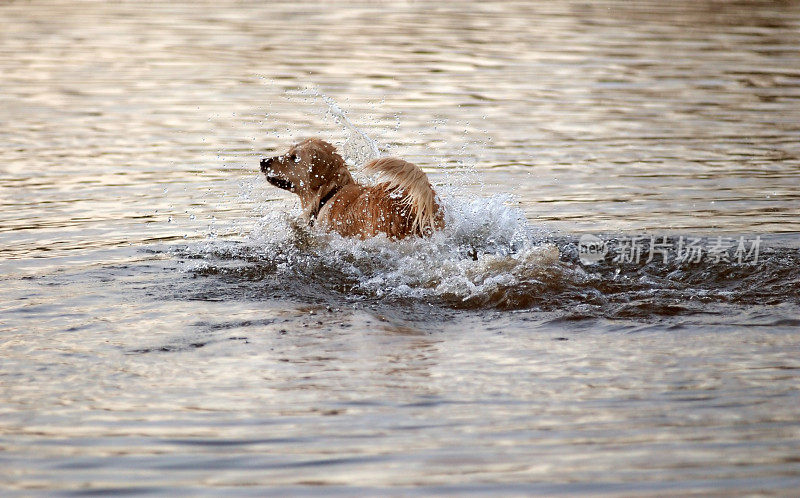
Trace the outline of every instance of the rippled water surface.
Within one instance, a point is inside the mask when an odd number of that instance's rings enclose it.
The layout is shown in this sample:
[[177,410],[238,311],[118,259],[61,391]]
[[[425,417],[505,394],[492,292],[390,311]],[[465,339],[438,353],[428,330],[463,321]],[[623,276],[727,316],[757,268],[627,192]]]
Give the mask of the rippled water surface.
[[[551,2],[46,2],[0,1],[0,488],[8,493],[359,494],[795,494],[800,485],[800,4],[791,1]],[[374,151],[411,160],[428,172],[445,210],[447,228],[430,239],[353,241],[300,226],[296,200],[267,184],[257,173],[258,161],[307,136],[319,136],[337,145],[355,171]],[[591,242],[603,252],[592,261]]]

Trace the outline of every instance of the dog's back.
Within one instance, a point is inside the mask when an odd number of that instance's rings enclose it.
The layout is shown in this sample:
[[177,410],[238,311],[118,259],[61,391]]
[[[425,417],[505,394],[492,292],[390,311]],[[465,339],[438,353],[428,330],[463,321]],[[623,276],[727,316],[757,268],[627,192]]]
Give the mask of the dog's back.
[[425,173],[416,165],[396,158],[382,158],[369,163],[364,167],[365,171],[380,174],[386,181],[377,185],[366,187],[353,183],[342,188],[320,212],[318,218],[327,226],[346,236],[370,237],[383,233],[392,238],[402,238],[412,235],[427,235],[444,226],[442,213],[435,199],[435,194]]

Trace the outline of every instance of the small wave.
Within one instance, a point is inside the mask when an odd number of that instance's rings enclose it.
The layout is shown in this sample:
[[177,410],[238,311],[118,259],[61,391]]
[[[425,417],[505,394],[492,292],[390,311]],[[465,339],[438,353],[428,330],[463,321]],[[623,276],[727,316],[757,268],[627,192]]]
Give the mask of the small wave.
[[689,264],[676,261],[619,265],[607,262],[586,267],[579,261],[576,237],[557,234],[531,224],[509,195],[467,199],[444,190],[440,202],[445,212],[446,228],[430,237],[393,241],[382,236],[362,241],[311,229],[297,221],[297,213],[274,210],[259,219],[248,238],[237,242],[212,240],[193,246],[182,246],[180,256],[194,260],[188,270],[196,276],[213,276],[232,285],[235,291],[308,299],[376,300],[385,303],[407,304],[424,303],[460,309],[503,309],[566,310],[579,316],[611,316],[624,318],[708,312],[708,303],[767,304],[786,301],[798,302],[800,276],[798,251],[791,249],[767,251],[759,264]]

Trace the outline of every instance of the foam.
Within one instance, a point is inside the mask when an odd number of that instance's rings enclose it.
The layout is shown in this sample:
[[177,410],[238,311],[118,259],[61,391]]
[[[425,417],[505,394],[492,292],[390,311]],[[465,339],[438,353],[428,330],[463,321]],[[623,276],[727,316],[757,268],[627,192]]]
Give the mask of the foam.
[[256,254],[276,262],[276,271],[286,278],[302,278],[312,276],[303,274],[324,267],[329,278],[340,280],[330,282],[331,288],[349,284],[358,294],[375,297],[389,296],[422,299],[445,296],[464,300],[491,294],[499,288],[535,278],[537,273],[558,265],[559,251],[555,245],[542,242],[549,232],[533,226],[526,220],[521,210],[514,206],[512,196],[499,195],[488,198],[464,198],[457,196],[441,196],[439,200],[445,213],[446,228],[427,238],[413,238],[397,241],[382,236],[366,240],[349,238],[304,227],[297,221],[297,212],[289,214],[270,212],[257,222],[249,238],[239,250]]

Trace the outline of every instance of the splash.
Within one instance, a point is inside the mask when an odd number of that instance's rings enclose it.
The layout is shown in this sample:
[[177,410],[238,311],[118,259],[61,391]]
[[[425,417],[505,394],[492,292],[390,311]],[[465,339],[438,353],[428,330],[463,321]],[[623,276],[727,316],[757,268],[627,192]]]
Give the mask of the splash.
[[[244,278],[267,276],[279,286],[284,282],[299,282],[322,288],[334,289],[346,295],[370,299],[419,299],[431,301],[447,300],[460,303],[483,300],[505,287],[540,277],[558,266],[559,251],[554,245],[544,243],[547,232],[531,226],[511,195],[499,195],[488,198],[476,198],[465,194],[464,190],[451,185],[437,185],[438,199],[444,213],[446,228],[430,237],[393,241],[380,237],[364,241],[344,238],[334,233],[319,233],[298,223],[298,209],[287,206],[283,209],[274,205],[256,223],[248,239],[235,244],[214,241],[207,247],[208,255],[223,261],[199,263],[196,270],[212,273],[216,263],[227,273],[236,258],[257,262],[257,267],[240,268]],[[361,165],[381,155],[378,144],[354,124],[336,101],[315,88],[307,88],[302,94],[322,101],[327,108],[326,116],[330,116],[347,132],[347,139],[340,151],[350,165]]]
[[377,143],[353,124],[347,116],[344,110],[331,98],[323,94],[319,95],[328,107],[329,113],[339,125],[343,125],[348,133],[348,137],[342,147],[343,158],[348,163],[359,167],[370,160],[380,158],[380,152]]
[[446,216],[446,228],[426,238],[412,238],[399,241],[378,237],[362,241],[312,229],[298,221],[299,209],[277,206],[256,221],[249,235],[241,240],[208,239],[205,243],[184,246],[177,252],[182,259],[189,259],[186,270],[193,275],[211,278],[204,292],[212,294],[214,299],[279,296],[337,305],[358,301],[404,306],[433,305],[447,308],[557,311],[571,319],[596,316],[626,318],[715,312],[715,306],[750,306],[800,302],[800,250],[794,247],[768,249],[756,264],[691,264],[670,256],[668,265],[658,261],[621,265],[607,262],[584,266],[580,261],[577,236],[555,234],[530,223],[510,196],[474,197],[442,189],[439,200]]
[[359,168],[369,161],[380,157],[380,151],[377,142],[356,126],[348,117],[346,112],[334,99],[315,87],[308,87],[299,93],[304,96],[320,101],[325,105],[325,117],[330,117],[341,127],[346,134],[346,138],[339,151],[346,162],[353,167]]
[[248,239],[237,243],[213,241],[205,247],[201,262],[190,269],[204,274],[233,272],[245,279],[267,279],[279,286],[296,290],[304,286],[318,290],[322,288],[350,299],[420,300],[433,303],[448,303],[458,306],[471,306],[489,301],[509,287],[552,278],[554,274],[568,271],[559,260],[559,249],[545,240],[549,232],[531,225],[509,195],[487,198],[469,198],[445,195],[439,196],[447,227],[427,238],[411,238],[398,241],[380,237],[364,240],[342,237],[335,233],[317,231],[298,222],[298,211],[271,211],[259,220]]

